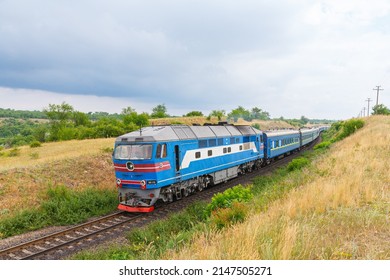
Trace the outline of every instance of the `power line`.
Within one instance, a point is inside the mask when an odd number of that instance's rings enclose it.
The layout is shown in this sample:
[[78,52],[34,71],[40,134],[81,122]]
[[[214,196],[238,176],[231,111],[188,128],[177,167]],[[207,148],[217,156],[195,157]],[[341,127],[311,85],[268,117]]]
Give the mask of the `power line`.
[[381,86],[380,85],[375,87],[377,88],[375,89],[376,88],[372,89],[377,91],[376,106],[378,106],[379,91],[381,90],[385,90],[384,89],[380,89]]
[[369,98],[366,100],[368,103],[367,116],[369,116],[370,105],[371,99]]

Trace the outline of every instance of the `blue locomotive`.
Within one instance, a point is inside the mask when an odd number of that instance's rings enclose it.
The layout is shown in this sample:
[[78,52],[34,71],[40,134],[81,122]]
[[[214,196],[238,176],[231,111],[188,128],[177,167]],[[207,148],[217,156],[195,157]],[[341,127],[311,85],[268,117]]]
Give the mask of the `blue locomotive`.
[[173,126],[164,126],[148,127],[120,136],[116,139],[113,156],[119,199],[118,209],[130,212],[152,212],[157,201],[168,202],[181,198],[212,185],[217,184],[259,168],[275,159],[297,150],[313,141],[318,137],[320,129],[279,131],[273,132],[263,132],[250,126],[217,125],[195,126],[177,125]]

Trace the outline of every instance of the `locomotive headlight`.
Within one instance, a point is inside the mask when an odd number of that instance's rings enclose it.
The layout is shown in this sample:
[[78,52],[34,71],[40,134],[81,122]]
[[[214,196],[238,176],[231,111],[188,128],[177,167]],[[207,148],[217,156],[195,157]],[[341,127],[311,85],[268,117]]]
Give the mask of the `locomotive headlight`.
[[147,181],[144,180],[140,181],[141,189],[144,189],[142,190],[146,189],[146,182]]
[[134,171],[135,167],[133,163],[129,161],[130,162],[126,162],[126,168],[130,171]]
[[120,187],[121,187],[121,181],[122,180],[118,179],[116,181],[117,186]]

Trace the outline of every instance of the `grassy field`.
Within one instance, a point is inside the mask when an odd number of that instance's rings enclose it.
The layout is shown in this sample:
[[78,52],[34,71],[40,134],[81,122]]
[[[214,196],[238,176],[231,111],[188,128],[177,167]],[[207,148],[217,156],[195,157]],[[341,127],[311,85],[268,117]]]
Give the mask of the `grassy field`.
[[[101,193],[110,192],[113,198],[112,209],[115,209],[116,195],[114,170],[111,158],[111,153],[114,143],[114,139],[96,139],[94,140],[70,141],[54,143],[44,143],[41,147],[33,148],[26,146],[17,149],[3,150],[2,153],[7,154],[14,151],[14,156],[0,156],[0,231],[4,221],[13,217],[17,220],[39,210],[46,201],[53,200],[53,193],[78,203],[83,205],[83,199],[88,199],[84,193],[93,190],[94,194],[89,193],[89,197]],[[62,190],[63,188],[68,189],[70,193],[66,193],[56,190]],[[75,211],[74,215],[83,216]],[[69,212],[73,212],[70,207]],[[15,229],[15,233],[20,231]],[[0,232],[0,236],[5,235]]]
[[[333,145],[327,153],[305,168],[298,175],[293,173],[280,182],[276,188],[288,188],[294,186],[288,193],[265,208],[253,206],[253,212],[245,222],[221,231],[201,232],[196,235],[187,246],[178,250],[168,250],[161,258],[166,259],[390,259],[390,171],[390,117],[370,117],[363,128],[351,136]],[[259,202],[265,197],[257,197]]]

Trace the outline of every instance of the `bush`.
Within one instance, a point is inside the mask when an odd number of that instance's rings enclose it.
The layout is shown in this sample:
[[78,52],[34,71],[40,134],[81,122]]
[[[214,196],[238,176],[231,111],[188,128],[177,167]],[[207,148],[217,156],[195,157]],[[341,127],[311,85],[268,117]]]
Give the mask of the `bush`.
[[292,171],[301,169],[310,163],[310,162],[307,158],[303,158],[301,157],[299,158],[294,159],[288,164],[287,169],[288,171]]
[[320,144],[315,145],[313,149],[316,150],[321,149],[325,149],[330,148],[328,147],[332,144],[331,143],[330,141],[323,141],[325,142],[321,142]]
[[20,155],[20,150],[17,148],[13,148],[12,150],[8,152],[8,157],[16,157]]
[[353,119],[343,122],[343,126],[342,131],[340,135],[338,135],[337,140],[341,140],[349,136],[355,132],[357,130],[363,127],[364,125],[364,121],[360,119]]
[[42,146],[40,142],[38,141],[34,141],[30,143],[30,147],[33,148],[41,147]]
[[208,216],[210,216],[212,211],[213,211],[219,208],[228,208],[232,207],[233,203],[236,202],[246,202],[252,199],[253,195],[250,188],[246,187],[246,188],[241,185],[238,185],[234,187],[229,189],[228,189],[222,193],[218,193],[213,196],[212,201],[206,208],[204,213]]

